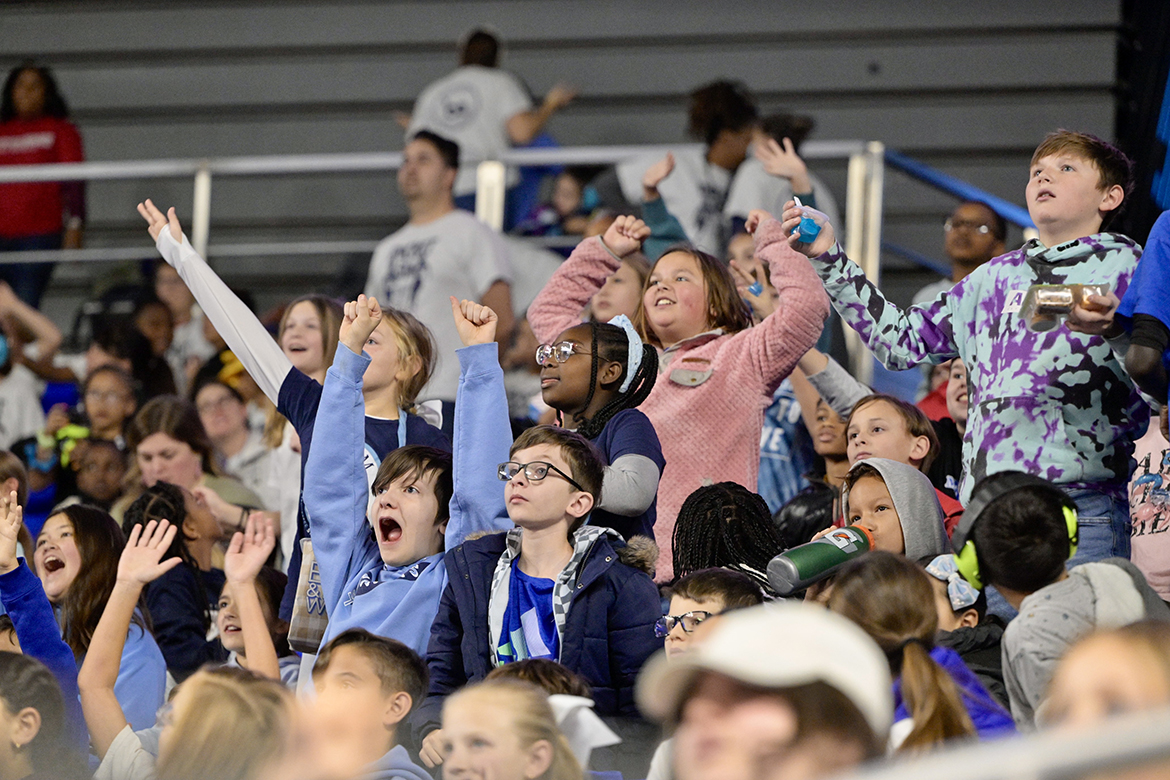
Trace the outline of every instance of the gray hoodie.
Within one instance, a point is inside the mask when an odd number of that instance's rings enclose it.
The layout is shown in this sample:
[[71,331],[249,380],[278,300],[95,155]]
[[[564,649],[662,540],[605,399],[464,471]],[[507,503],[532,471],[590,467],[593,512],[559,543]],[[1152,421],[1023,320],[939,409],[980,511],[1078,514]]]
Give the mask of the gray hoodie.
[[[883,458],[869,458],[857,462],[850,468],[851,472],[863,463],[874,467],[881,474],[898,515],[904,538],[905,556],[912,561],[928,561],[939,555],[951,553],[952,549],[944,525],[944,513],[938,501],[935,489],[926,475],[913,466]],[[848,489],[842,493],[842,505],[848,508]]]

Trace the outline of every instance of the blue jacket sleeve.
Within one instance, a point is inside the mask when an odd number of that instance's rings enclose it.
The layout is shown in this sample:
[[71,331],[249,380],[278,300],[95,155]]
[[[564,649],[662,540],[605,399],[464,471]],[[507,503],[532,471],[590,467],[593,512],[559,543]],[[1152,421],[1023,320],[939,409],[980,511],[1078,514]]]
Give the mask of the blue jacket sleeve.
[[80,705],[77,678],[78,667],[72,651],[62,638],[52,607],[39,580],[21,558],[15,570],[0,576],[0,601],[13,623],[23,653],[43,663],[53,674],[61,688],[71,731],[77,744],[84,749],[88,744],[88,735]]
[[441,727],[441,712],[445,698],[468,682],[462,654],[463,629],[456,598],[452,586],[448,583],[441,598],[438,611],[432,627],[426,658],[429,675],[428,695],[412,716],[416,738],[419,742],[432,731]]
[[453,458],[453,493],[450,505],[450,517],[445,536],[446,549],[450,550],[462,543],[471,533],[509,530],[513,525],[506,512],[503,483],[497,478],[496,465],[508,460],[512,437],[502,370],[498,361],[498,346],[492,343],[470,346],[457,350],[461,371],[455,410]]
[[361,379],[371,359],[364,353],[360,355],[339,343],[333,364],[328,370],[314,428],[315,434],[305,465],[303,499],[328,610],[332,610],[340,601],[346,585],[354,574],[381,560],[376,544],[367,529],[368,483],[364,464],[365,448],[365,408]]
[[218,639],[207,640],[207,629],[204,623],[205,605],[200,599],[204,598],[202,585],[193,581],[193,575],[185,565],[174,568],[147,586],[145,600],[152,619],[155,639],[166,661],[166,666],[177,682],[181,682],[206,663],[225,661],[228,656]]

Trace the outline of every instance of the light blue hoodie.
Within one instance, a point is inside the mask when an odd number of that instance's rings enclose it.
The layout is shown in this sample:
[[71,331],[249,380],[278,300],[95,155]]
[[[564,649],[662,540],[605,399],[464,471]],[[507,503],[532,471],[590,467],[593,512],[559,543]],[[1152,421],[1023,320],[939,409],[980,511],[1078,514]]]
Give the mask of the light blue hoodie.
[[366,767],[366,772],[359,776],[358,780],[433,780],[430,774],[420,767],[412,762],[405,747],[398,745],[376,762]]
[[[369,489],[365,462],[365,409],[361,379],[371,359],[339,343],[332,368],[328,370],[317,415],[314,440],[305,467],[304,500],[329,619],[322,643],[353,627],[398,640],[425,656],[431,628],[448,578],[442,552],[404,566],[385,565],[366,517]],[[505,511],[504,484],[497,478],[496,465],[508,460],[512,437],[497,346],[493,343],[466,347],[457,351],[461,369],[454,421],[453,488],[444,549],[456,548],[471,533],[506,531],[513,526]]]

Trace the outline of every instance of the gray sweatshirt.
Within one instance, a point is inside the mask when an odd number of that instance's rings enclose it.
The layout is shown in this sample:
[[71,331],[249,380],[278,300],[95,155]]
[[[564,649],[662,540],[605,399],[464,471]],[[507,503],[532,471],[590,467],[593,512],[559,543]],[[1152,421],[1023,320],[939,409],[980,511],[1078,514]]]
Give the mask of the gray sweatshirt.
[[[850,472],[863,463],[874,466],[881,474],[898,515],[904,538],[905,555],[908,559],[921,562],[952,551],[944,526],[944,513],[939,503],[935,489],[928,478],[915,467],[889,459],[879,458],[869,458],[857,462],[851,467]],[[848,507],[848,490],[844,490],[842,497],[843,506]]]

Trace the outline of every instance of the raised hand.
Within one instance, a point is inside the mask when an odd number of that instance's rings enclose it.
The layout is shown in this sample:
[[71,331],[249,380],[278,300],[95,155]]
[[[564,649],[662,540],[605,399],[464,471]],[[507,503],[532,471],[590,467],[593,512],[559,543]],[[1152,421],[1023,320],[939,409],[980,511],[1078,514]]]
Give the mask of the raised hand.
[[16,569],[19,564],[16,552],[19,532],[21,528],[23,516],[21,507],[17,501],[17,494],[14,490],[6,497],[0,495],[0,574],[6,574]]
[[375,298],[368,298],[362,293],[355,301],[346,302],[344,309],[344,317],[339,330],[339,337],[342,343],[357,354],[361,353],[370,336],[381,321],[383,315],[382,310]]
[[575,88],[566,83],[562,82],[553,86],[546,95],[544,99],[544,104],[549,110],[554,111],[558,110],[569,104],[578,94]]
[[645,172],[642,179],[644,201],[656,200],[659,196],[657,188],[661,181],[668,177],[673,170],[675,165],[673,154],[668,152],[664,158],[650,166]]
[[490,343],[495,341],[498,318],[496,313],[489,307],[467,300],[457,300],[453,295],[450,299],[455,325],[462,341],[465,346]]
[[225,553],[224,570],[227,581],[233,584],[244,584],[252,582],[266,563],[276,544],[274,525],[271,517],[264,512],[254,512],[249,515],[244,530],[234,534]]
[[166,520],[158,521],[151,520],[144,526],[138,523],[131,531],[118,564],[117,579],[123,582],[144,585],[153,581],[181,563],[180,557],[173,557],[163,561],[162,557],[168,550],[179,528]]
[[756,142],[754,149],[755,155],[769,175],[790,180],[793,193],[799,194],[813,191],[805,162],[798,156],[790,139],[784,137],[782,146],[769,137]]
[[[814,209],[807,207],[797,207],[794,201],[790,201],[785,204],[785,209],[782,216],[782,227],[790,245],[797,251],[811,258],[817,257],[828,251],[836,240],[834,229],[826,215]],[[801,242],[796,230],[805,215],[810,216],[821,229],[815,241],[808,243]]]
[[603,239],[606,246],[616,255],[623,258],[640,249],[643,241],[651,235],[651,230],[642,220],[632,216],[623,215],[618,217],[605,233]]
[[748,302],[752,309],[756,319],[761,320],[771,314],[775,309],[774,289],[764,275],[762,265],[758,259],[753,259],[749,266],[745,267],[736,260],[732,260],[729,264],[729,268],[736,283],[738,294]]
[[750,211],[745,222],[745,230],[750,234],[754,235],[760,224],[765,221],[774,218],[768,211],[760,209],[755,209]]
[[182,230],[175,210],[172,206],[165,215],[148,199],[138,204],[137,209],[140,214],[148,224],[148,229],[152,239],[156,240],[163,229],[169,226],[173,238],[177,241],[182,241]]

